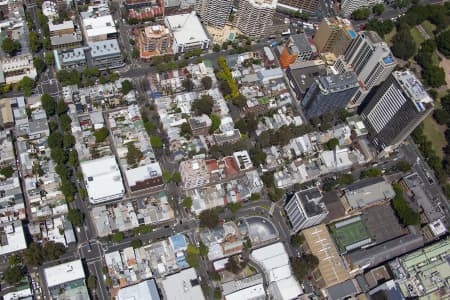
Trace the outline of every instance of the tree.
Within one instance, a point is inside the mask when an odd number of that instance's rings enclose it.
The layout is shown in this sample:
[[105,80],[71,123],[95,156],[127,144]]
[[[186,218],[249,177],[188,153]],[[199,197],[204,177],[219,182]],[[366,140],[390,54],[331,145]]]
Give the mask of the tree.
[[214,44],[213,47],[213,51],[215,52],[219,52],[221,50],[221,46],[218,44]]
[[41,58],[36,56],[36,57],[33,58],[33,66],[35,67],[38,74],[42,73],[45,70],[46,66],[45,62]]
[[380,15],[384,12],[384,4],[382,3],[378,3],[373,6],[372,11],[373,13],[379,16]]
[[210,116],[211,122],[211,126],[209,131],[210,133],[214,133],[220,126],[221,125],[221,121],[220,117],[215,114],[211,114]]
[[218,300],[222,299],[222,289],[221,291],[220,287],[216,287],[214,290],[214,299]]
[[69,153],[69,164],[73,167],[77,167],[78,165],[78,155],[76,150],[72,149]]
[[249,152],[252,161],[255,166],[264,165],[266,162],[267,155],[263,150],[259,148],[254,147],[250,149],[250,154]]
[[239,108],[243,108],[246,105],[247,101],[246,97],[240,94],[238,96],[233,98],[232,100],[233,104],[239,107]]
[[416,50],[416,45],[410,33],[409,29],[401,29],[395,36],[393,40],[393,45],[391,48],[392,51],[395,56],[400,58],[404,60],[408,60],[410,58],[415,54]]
[[[51,41],[50,37],[46,36],[48,37],[44,37],[42,44],[45,50],[51,50],[52,48]],[[50,51],[46,53],[52,53],[52,57],[53,57],[53,53]],[[55,62],[50,63],[52,64]]]
[[37,52],[41,49],[42,45],[42,44],[39,37],[37,33],[33,31],[32,30],[29,34],[30,47],[32,51],[32,52],[36,53]]
[[96,143],[100,143],[104,142],[109,135],[109,132],[107,128],[106,127],[102,127],[94,132],[95,140],[96,138]]
[[70,221],[73,226],[77,227],[81,227],[83,224],[84,220],[84,216],[82,212],[78,209],[70,209],[67,216],[68,220]]
[[14,173],[14,171],[12,167],[10,166],[6,166],[0,169],[0,175],[4,176],[4,177],[8,178],[12,177],[12,176]]
[[211,96],[207,95],[202,95],[200,98],[195,100],[192,104],[192,110],[197,111],[195,112],[199,115],[204,114],[210,115],[212,113],[212,109],[214,104],[213,98]]
[[180,183],[182,179],[181,178],[181,174],[177,171],[175,171],[171,176],[170,181],[176,183],[174,184],[178,184]]
[[232,213],[235,213],[241,209],[242,205],[240,202],[232,202],[228,204],[227,207]]
[[14,55],[21,50],[21,43],[8,37],[4,39],[2,43],[2,48],[4,52],[11,56],[15,56]]
[[49,149],[60,148],[63,146],[63,135],[60,133],[56,131],[52,133],[51,133],[48,138],[48,146],[51,148]]
[[394,23],[390,20],[380,20],[376,18],[372,18],[366,25],[366,30],[371,31],[376,31],[381,38],[385,37],[384,36],[392,31],[394,27]]
[[123,80],[121,86],[121,90],[123,95],[127,95],[132,89],[133,91],[133,84],[128,80]]
[[122,232],[116,232],[116,233],[112,235],[112,241],[115,243],[121,243],[119,242],[123,241],[124,237],[124,233]]
[[140,239],[136,239],[132,241],[131,242],[130,244],[132,248],[133,246],[133,249],[136,249],[142,247],[143,244],[141,240]]
[[43,255],[41,246],[38,244],[33,242],[25,249],[22,255],[22,258],[25,265],[30,268],[39,266],[42,262],[44,258]]
[[209,252],[209,248],[201,241],[199,243],[199,255],[204,258],[206,258]]
[[73,147],[75,143],[75,138],[72,134],[68,133],[70,134],[64,134],[63,140],[63,144],[65,149],[69,149]]
[[361,8],[352,12],[351,17],[354,20],[365,20],[370,16],[370,12],[371,13],[369,8]]
[[219,82],[219,89],[220,91],[224,96],[229,95],[232,93],[231,87],[230,86],[228,82],[223,80]]
[[216,209],[210,209],[209,210],[205,210],[201,212],[199,216],[200,222],[200,227],[215,228],[219,223],[219,217]]
[[191,136],[192,135],[192,131],[190,126],[189,123],[185,122],[180,126],[181,131],[182,132],[180,132],[182,136],[187,137]]
[[41,97],[41,103],[43,108],[48,116],[52,116],[55,114],[56,108],[56,101],[48,94],[44,93]]
[[150,137],[150,141],[153,148],[163,148],[163,142],[162,142],[160,137],[158,136],[153,135],[151,136]]
[[305,241],[304,235],[302,234],[296,234],[291,237],[291,244],[295,247],[299,248]]
[[364,170],[361,174],[361,177],[364,178],[369,178],[378,177],[382,175],[382,171],[380,169],[376,168],[372,168],[368,170]]
[[189,210],[191,209],[193,202],[192,198],[190,197],[185,197],[183,200],[182,204],[184,208],[185,208]]
[[189,92],[193,90],[194,86],[194,85],[193,81],[189,78],[185,78],[182,82],[182,85],[185,90]]
[[48,51],[45,53],[44,60],[46,65],[54,65],[54,55],[52,51]]
[[404,225],[420,225],[420,218],[419,214],[414,211],[408,204],[404,198],[402,189],[400,185],[397,183],[392,185],[396,194],[392,201],[392,204],[395,211]]
[[440,52],[447,57],[450,57],[450,30],[446,30],[437,36],[436,40],[437,44],[437,47]]
[[201,79],[201,81],[203,86],[205,90],[207,90],[211,89],[212,85],[212,78],[208,76],[206,76]]
[[72,121],[68,114],[64,114],[60,116],[59,119],[62,131],[64,132],[68,132],[72,129],[71,128]]
[[191,244],[188,244],[186,252],[186,261],[190,266],[194,268],[198,268],[199,266],[199,256],[200,252],[198,248]]
[[450,120],[450,113],[443,109],[435,109],[433,113],[433,117],[438,124],[443,125],[447,124]]
[[43,245],[42,250],[43,255],[44,259],[48,261],[57,259],[62,255],[64,254],[64,246],[60,243],[56,243],[52,241],[48,241]]
[[239,256],[235,255],[235,256],[230,257],[228,261],[225,265],[225,269],[228,271],[233,273],[234,274],[238,274],[245,268],[246,264],[245,260],[241,262]]
[[22,91],[23,91],[25,96],[31,96],[33,88],[35,84],[35,81],[29,77],[27,76],[26,76],[22,78],[23,79],[19,82],[19,86]]
[[62,101],[58,101],[57,104],[56,109],[56,113],[60,116],[64,114],[68,111],[68,107],[66,103],[65,102],[61,100]]
[[395,6],[399,8],[403,8],[409,6],[411,2],[411,0],[396,0],[395,2]]
[[250,196],[250,201],[256,201],[260,199],[261,197],[260,193],[252,193]]
[[446,84],[445,75],[444,69],[438,66],[434,65],[430,65],[422,70],[422,75],[423,79],[429,87],[437,88],[445,84]]
[[127,162],[130,167],[137,165],[140,160],[141,160],[143,154],[142,153],[139,149],[138,150],[134,144],[135,143],[128,143],[127,146],[127,151],[128,149],[127,156]]
[[319,262],[318,258],[315,256],[311,254],[306,254],[299,258],[295,257],[291,258],[291,264],[292,270],[298,281],[303,281],[307,275],[311,272],[318,266]]
[[334,150],[338,145],[339,147],[339,140],[335,138],[330,139],[325,145],[325,148],[328,150]]
[[13,285],[17,284],[22,280],[24,276],[19,266],[8,266],[3,272],[3,278],[8,284]]
[[135,48],[133,48],[132,53],[132,57],[135,58],[139,58],[140,54],[140,53],[139,49]]
[[91,290],[95,290],[97,287],[97,278],[95,276],[91,275],[88,278],[87,283],[87,287]]
[[401,171],[402,172],[409,172],[411,169],[411,164],[409,162],[405,161],[399,161],[396,166],[397,170]]

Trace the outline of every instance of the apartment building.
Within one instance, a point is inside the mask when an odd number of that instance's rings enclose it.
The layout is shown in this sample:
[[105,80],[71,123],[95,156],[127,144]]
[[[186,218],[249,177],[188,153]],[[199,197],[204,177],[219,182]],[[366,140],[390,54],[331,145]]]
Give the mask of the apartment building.
[[277,0],[241,0],[239,4],[236,23],[237,28],[245,34],[253,38],[257,38],[266,35],[269,29],[273,24],[273,19],[275,12]]
[[342,55],[345,51],[349,45],[352,40],[356,37],[355,31],[350,21],[348,20],[337,17],[333,17],[331,18],[324,18],[320,24],[318,29],[315,34],[314,41],[320,53],[328,52],[332,52],[336,55]]
[[25,77],[28,77],[34,80],[37,76],[37,72],[33,64],[33,56],[30,54],[23,54],[12,57],[0,59],[0,83],[5,83],[7,84],[19,82],[21,80]]
[[169,29],[162,25],[154,25],[141,28],[136,28],[134,32],[136,39],[137,47],[139,50],[140,58],[144,60],[149,60],[154,57],[172,53],[172,35],[169,30]]
[[203,23],[212,26],[219,28],[223,28],[230,17],[233,1],[229,0],[196,0],[195,7],[196,12],[198,13]]

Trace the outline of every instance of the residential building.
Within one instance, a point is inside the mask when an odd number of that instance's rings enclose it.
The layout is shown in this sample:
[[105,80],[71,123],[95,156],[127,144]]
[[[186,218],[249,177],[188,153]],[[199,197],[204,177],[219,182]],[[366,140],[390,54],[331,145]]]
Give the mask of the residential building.
[[286,9],[290,10],[299,11],[305,10],[310,13],[315,12],[317,11],[319,0],[278,0],[277,7],[281,8],[282,9]]
[[200,49],[204,50],[209,48],[210,40],[198,18],[194,13],[169,16],[165,16],[165,23],[167,27],[173,34],[173,40],[172,51],[174,54],[179,53],[184,53],[184,52],[196,49]]
[[243,33],[253,38],[264,37],[268,32],[268,30],[273,23],[277,0],[243,0],[240,1],[236,18],[236,27]]
[[188,121],[189,124],[193,135],[207,135],[209,134],[209,130],[212,124],[212,122],[210,118],[205,114],[203,114],[203,115],[190,118]]
[[98,159],[82,162],[80,164],[83,175],[86,188],[88,193],[89,201],[94,204],[121,198],[124,195],[125,191],[122,181],[122,177],[118,166],[114,156],[106,156]]
[[328,211],[324,203],[322,194],[318,188],[314,187],[309,189],[296,192],[288,201],[284,208],[291,225],[294,232],[298,232],[303,229],[319,224],[325,219],[328,214]]
[[196,272],[194,268],[190,268],[181,271],[181,272],[165,277],[161,282],[164,297],[162,298],[169,300],[188,299],[205,300],[205,297],[202,291],[198,277]]
[[149,279],[136,284],[122,288],[118,291],[117,300],[127,300],[134,299],[159,300],[161,299],[159,295],[157,287],[154,279]]
[[82,39],[82,35],[80,31],[76,29],[72,20],[68,21],[58,24],[54,24],[51,20],[48,24],[49,27],[51,44],[54,49],[67,48],[71,48],[76,47],[81,45]]
[[76,49],[71,49],[63,50],[59,52],[57,57],[56,58],[56,66],[58,70],[65,69],[81,69],[79,70],[86,68],[87,64],[87,60],[85,50],[85,48],[74,48]]
[[302,289],[292,273],[290,265],[289,257],[282,243],[279,242],[274,244],[253,250],[251,253],[251,259],[259,265],[267,277],[267,282],[269,291],[273,298],[282,300],[295,299],[303,293]]
[[[10,99],[6,98],[2,98],[4,99],[0,99],[0,125],[4,128],[9,128],[13,126],[14,124],[14,120],[12,108]],[[0,69],[0,80],[2,75],[2,74]],[[4,134],[7,131],[3,131]],[[4,137],[3,133],[1,137]]]
[[379,36],[376,32],[369,31],[360,32],[356,38],[352,40],[344,55],[338,58],[335,64],[335,68],[342,74],[347,70],[353,70],[356,74],[361,84],[360,88],[351,104],[353,106],[359,106],[370,91],[376,86],[384,82],[394,69],[397,64],[388,46]]
[[83,18],[82,21],[83,34],[87,43],[99,41],[103,41],[109,39],[118,38],[118,32],[115,25],[114,21],[111,15],[107,13],[107,15],[93,17]]
[[141,29],[137,28],[135,29],[134,33],[136,37],[136,43],[139,50],[140,56],[141,59],[148,60],[154,57],[173,53],[172,52],[172,36],[168,28],[162,25],[155,25],[151,26],[147,26]]
[[208,171],[207,165],[205,159],[194,159],[180,162],[180,166],[179,169],[182,180],[183,186],[186,189],[190,189],[202,186],[208,184],[210,179],[210,174]]
[[100,70],[111,69],[120,67],[124,66],[124,61],[117,39],[106,40],[93,42],[89,43],[90,51],[90,56],[92,60],[92,66],[96,67]]
[[318,52],[322,53],[325,52],[331,52],[337,55],[342,55],[345,51],[351,42],[356,36],[354,28],[349,20],[336,17],[330,18],[324,18],[320,24],[318,29],[315,34],[314,39],[314,43],[316,44]]
[[388,150],[398,145],[409,136],[412,131],[430,114],[434,107],[433,100],[428,94],[422,84],[410,70],[396,71],[391,74],[386,81],[382,83],[372,97],[368,99],[367,104],[361,112],[361,116],[367,126],[371,140],[378,149]]
[[328,287],[345,281],[350,279],[350,275],[346,268],[342,259],[339,255],[338,251],[325,225],[321,224],[304,230],[301,232],[305,238],[305,243],[308,251],[317,257],[319,261],[318,269],[319,287]]
[[295,93],[298,100],[302,99],[305,94],[309,88],[313,83],[317,77],[326,75],[327,71],[325,63],[321,60],[314,60],[310,61],[297,63],[290,65],[286,71],[290,86],[292,87]]
[[164,14],[164,0],[127,0],[123,2],[125,7],[128,11],[128,19],[134,19],[141,20],[147,18],[151,18],[165,15]]
[[27,244],[22,223],[20,220],[9,223],[0,225],[0,255],[4,257],[9,254],[24,250],[27,248]]
[[363,8],[370,8],[374,6],[376,4],[383,4],[383,0],[343,0],[341,4],[341,7],[340,14],[342,17],[349,18],[351,15],[353,11]]
[[86,284],[85,282],[86,278],[83,265],[81,260],[76,260],[54,266],[45,268],[43,272],[50,297],[53,299],[73,299],[75,296],[79,299],[90,299]]
[[0,59],[0,83],[4,83],[8,84],[12,83],[16,83],[20,81],[25,77],[28,77],[34,80],[37,75],[36,69],[33,64],[33,56],[30,54],[23,54],[12,57]]
[[219,28],[223,28],[228,20],[231,12],[233,1],[229,0],[195,0],[195,10],[199,15],[203,23],[207,25],[212,26]]
[[299,62],[306,61],[310,59],[313,53],[313,49],[309,42],[307,36],[303,32],[299,34],[290,35],[290,36],[283,49],[279,59],[281,67],[285,69],[290,65],[294,63]]
[[311,86],[306,94],[301,101],[301,105],[307,119],[320,116],[325,113],[332,113],[341,109],[345,109],[356,93],[359,87],[356,75],[354,72],[345,72],[347,73],[332,75],[318,77]]
[[164,184],[162,176],[162,171],[160,166],[158,162],[157,162],[126,170],[125,174],[129,188],[132,192],[141,191],[147,189],[153,189],[162,187]]
[[374,178],[369,178],[358,181],[346,187],[344,190],[345,197],[343,199],[343,203],[346,211],[356,210],[379,203],[386,200],[389,200],[395,197],[395,192],[391,185],[385,181],[383,177],[378,177]]

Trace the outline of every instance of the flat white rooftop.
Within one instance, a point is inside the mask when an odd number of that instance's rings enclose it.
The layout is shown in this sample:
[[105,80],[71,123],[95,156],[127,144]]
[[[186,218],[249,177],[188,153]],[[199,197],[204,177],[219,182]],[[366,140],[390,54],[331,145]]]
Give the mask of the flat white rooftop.
[[115,24],[111,15],[104,15],[106,16],[102,16],[91,18],[89,18],[83,19],[83,26],[85,31],[88,38],[97,36],[117,33],[117,28],[116,30]]
[[117,296],[117,300],[158,300],[160,299],[155,282],[152,278],[148,280],[144,281],[137,284],[126,287],[120,289]]
[[252,299],[265,299],[266,293],[265,295],[265,290],[263,284],[257,284],[257,285],[245,288],[225,296],[225,300],[233,300]]
[[162,287],[166,296],[165,299],[170,300],[203,300],[206,298],[204,296],[198,280],[196,271],[192,268],[190,268],[182,271],[173,275],[169,276],[162,280]]
[[80,164],[82,171],[90,202],[93,203],[97,203],[117,199],[123,196],[125,191],[119,167],[114,156],[106,156],[101,158],[83,162]]
[[0,246],[0,255],[3,255],[19,251],[27,248],[27,244],[25,238],[21,221],[16,221],[10,224],[1,226],[3,229],[1,233],[2,235],[2,241],[3,245]]
[[51,267],[44,269],[44,274],[46,279],[47,285],[49,288],[58,286],[62,284],[85,278],[85,275],[81,260],[73,261]]
[[178,45],[183,44],[185,45],[199,43],[209,39],[203,27],[198,18],[195,14],[182,14],[178,15],[168,16],[165,19],[167,25],[173,33],[175,39]]

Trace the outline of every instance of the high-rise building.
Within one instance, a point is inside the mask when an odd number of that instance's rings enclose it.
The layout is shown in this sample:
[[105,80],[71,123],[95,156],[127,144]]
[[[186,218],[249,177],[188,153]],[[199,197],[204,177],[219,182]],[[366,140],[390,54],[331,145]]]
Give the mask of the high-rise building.
[[361,113],[362,118],[366,124],[373,143],[380,149],[388,151],[394,148],[406,138],[431,112],[434,106],[433,99],[429,96],[420,82],[410,70],[404,71],[394,71],[378,88],[374,94],[367,102]]
[[279,0],[278,2],[278,6],[282,8],[285,8],[293,10],[305,10],[309,12],[315,12],[317,9],[317,5],[318,7],[319,0]]
[[367,7],[371,7],[379,3],[383,3],[383,0],[343,0],[341,6],[341,8],[340,15],[346,18],[350,17],[353,11],[354,11],[361,8]]
[[320,53],[327,52],[331,52],[337,55],[342,55],[345,51],[351,42],[356,36],[354,28],[349,20],[336,17],[331,18],[324,18],[320,24],[318,29],[314,37],[314,41]]
[[237,16],[236,26],[245,34],[251,37],[261,37],[267,34],[267,30],[273,25],[273,19],[275,12],[277,0],[239,0],[239,6]]
[[196,12],[200,17],[203,23],[220,28],[223,28],[228,20],[230,15],[233,1],[231,0],[196,0],[195,7]]
[[280,56],[280,64],[283,69],[285,69],[291,64],[308,60],[310,59],[313,53],[313,49],[310,44],[307,37],[304,33],[299,34],[295,34],[290,36],[284,47]]
[[136,38],[137,43],[137,47],[140,53],[140,58],[146,60],[158,56],[172,53],[172,36],[167,28],[163,25],[156,25],[152,26],[148,26],[143,28],[137,28],[133,31]]
[[317,78],[308,90],[301,102],[301,104],[307,119],[320,116],[325,113],[330,112],[334,112],[346,108],[351,99],[353,98],[358,89],[358,83],[356,75],[354,72],[347,72],[342,74],[323,76]]
[[329,212],[328,211],[323,200],[323,196],[317,186],[309,189],[297,192],[290,199],[285,206],[285,210],[294,232],[298,232],[303,229],[319,224],[325,219]]
[[396,62],[388,46],[379,36],[376,32],[370,31],[366,31],[358,34],[348,47],[343,57],[340,57],[335,64],[335,68],[341,73],[348,69],[355,71],[362,85],[351,105],[356,106],[360,105],[363,100],[373,87],[378,85],[384,81],[389,76],[396,66]]

